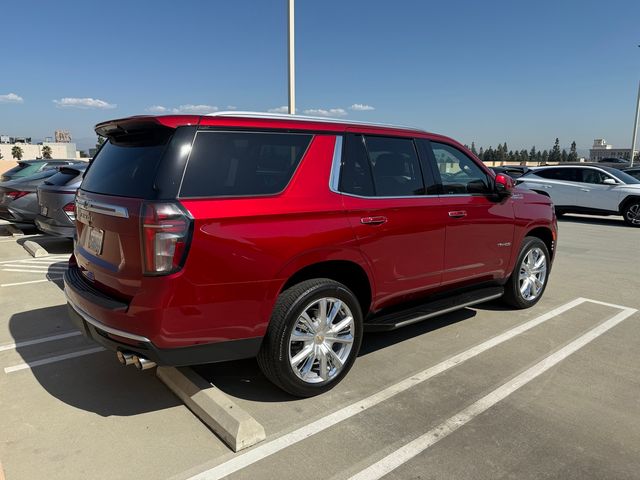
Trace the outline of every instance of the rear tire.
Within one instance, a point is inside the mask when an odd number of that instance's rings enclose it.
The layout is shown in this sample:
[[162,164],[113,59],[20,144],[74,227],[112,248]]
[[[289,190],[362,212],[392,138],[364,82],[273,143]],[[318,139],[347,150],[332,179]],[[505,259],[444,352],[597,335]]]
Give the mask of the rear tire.
[[363,329],[361,309],[357,298],[345,285],[330,279],[320,278],[301,282],[280,293],[272,313],[269,326],[257,358],[261,370],[270,381],[290,394],[300,397],[311,397],[328,391],[340,382],[352,367],[361,345]]
[[622,209],[622,215],[626,224],[633,227],[640,227],[640,199],[636,198],[627,202]]
[[502,299],[508,304],[519,309],[529,308],[537,303],[544,293],[548,281],[551,264],[549,252],[545,243],[537,237],[525,237],[513,271],[505,287],[505,293]]

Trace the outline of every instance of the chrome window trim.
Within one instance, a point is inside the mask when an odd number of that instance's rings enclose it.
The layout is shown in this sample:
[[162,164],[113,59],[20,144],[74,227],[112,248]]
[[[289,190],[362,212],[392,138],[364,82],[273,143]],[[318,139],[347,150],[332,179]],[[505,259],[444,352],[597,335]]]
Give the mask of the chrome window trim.
[[65,290],[65,296],[70,306],[88,323],[89,323],[99,330],[118,336],[136,341],[151,344],[152,342],[148,338],[113,328],[106,325],[91,316],[72,301]]
[[125,218],[129,218],[128,211],[126,207],[115,205],[110,204],[93,200],[80,199],[76,199],[76,205],[88,211],[92,212],[116,217]]

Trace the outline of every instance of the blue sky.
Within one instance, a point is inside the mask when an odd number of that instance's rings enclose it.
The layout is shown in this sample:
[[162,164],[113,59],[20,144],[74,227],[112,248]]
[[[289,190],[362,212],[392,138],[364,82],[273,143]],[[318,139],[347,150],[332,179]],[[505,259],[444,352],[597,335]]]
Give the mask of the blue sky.
[[[630,145],[635,100],[640,74],[640,1],[634,0],[601,2],[591,1],[452,1],[296,0],[297,110],[331,111],[346,118],[409,124],[452,136],[462,142],[488,146],[507,141],[511,148],[549,148],[557,135],[565,147],[575,138],[580,149],[588,149],[595,137],[603,137],[616,146]],[[82,148],[94,142],[93,125],[101,120],[146,113],[161,105],[166,112],[211,109],[267,110],[286,105],[286,0],[131,1],[90,2],[72,1],[41,2],[6,0],[1,7],[0,43],[3,55],[0,77],[0,134],[51,137],[56,128],[68,129]],[[357,110],[356,103],[374,108]]]

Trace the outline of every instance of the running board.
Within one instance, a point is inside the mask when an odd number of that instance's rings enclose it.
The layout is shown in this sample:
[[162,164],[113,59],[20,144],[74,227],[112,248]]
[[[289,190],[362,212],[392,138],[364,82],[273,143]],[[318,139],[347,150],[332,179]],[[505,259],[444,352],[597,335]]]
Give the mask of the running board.
[[480,303],[496,299],[500,297],[504,294],[504,287],[487,287],[453,295],[435,300],[404,310],[372,317],[364,323],[365,331],[385,331],[392,330],[409,325],[437,316],[465,308]]

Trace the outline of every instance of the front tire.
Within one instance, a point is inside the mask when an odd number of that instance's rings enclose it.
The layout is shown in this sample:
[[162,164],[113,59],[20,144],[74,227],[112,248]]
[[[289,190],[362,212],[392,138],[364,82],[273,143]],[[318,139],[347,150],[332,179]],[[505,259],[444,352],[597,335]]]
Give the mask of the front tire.
[[536,304],[540,299],[545,291],[548,280],[550,268],[550,257],[548,249],[545,243],[540,239],[536,237],[525,237],[514,270],[505,287],[505,292],[503,300],[510,305],[519,309],[523,309],[528,308]]
[[623,208],[621,213],[622,213],[625,223],[630,226],[635,227],[640,227],[640,199],[634,199],[627,202]]
[[363,328],[361,308],[355,295],[344,285],[331,279],[319,278],[299,283],[282,292],[278,298],[258,357],[258,363],[265,376],[273,383],[290,394],[300,397],[311,397],[328,391],[341,381],[353,365],[361,344]]

